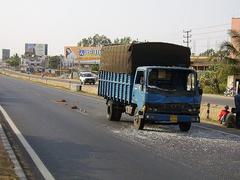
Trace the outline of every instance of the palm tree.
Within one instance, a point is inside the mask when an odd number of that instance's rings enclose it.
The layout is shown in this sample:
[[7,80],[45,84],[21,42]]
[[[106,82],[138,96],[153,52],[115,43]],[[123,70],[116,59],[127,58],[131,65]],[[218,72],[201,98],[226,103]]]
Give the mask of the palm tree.
[[234,30],[230,30],[228,33],[232,40],[232,42],[226,41],[223,42],[221,46],[221,50],[227,52],[228,57],[225,58],[235,60],[238,62],[240,62],[240,30],[239,32]]

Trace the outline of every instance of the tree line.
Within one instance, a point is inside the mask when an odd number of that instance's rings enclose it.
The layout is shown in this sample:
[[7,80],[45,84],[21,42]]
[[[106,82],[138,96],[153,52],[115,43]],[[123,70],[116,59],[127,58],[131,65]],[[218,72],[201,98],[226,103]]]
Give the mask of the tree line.
[[227,84],[227,79],[229,75],[231,75],[240,74],[240,32],[230,30],[228,33],[230,37],[232,41],[233,42],[227,41],[222,42],[220,49],[217,51],[212,50],[214,49],[209,49],[199,55],[201,56],[205,56],[209,57],[209,62],[211,62],[211,64],[207,70],[200,75],[200,80],[204,93],[208,93],[221,94],[226,90]]
[[121,38],[117,38],[112,41],[111,39],[104,35],[95,34],[94,36],[90,36],[86,38],[81,39],[77,44],[78,46],[89,47],[89,46],[91,47],[95,47],[107,45],[114,44],[131,44],[132,42],[136,42],[136,41],[132,39],[132,38],[128,36]]

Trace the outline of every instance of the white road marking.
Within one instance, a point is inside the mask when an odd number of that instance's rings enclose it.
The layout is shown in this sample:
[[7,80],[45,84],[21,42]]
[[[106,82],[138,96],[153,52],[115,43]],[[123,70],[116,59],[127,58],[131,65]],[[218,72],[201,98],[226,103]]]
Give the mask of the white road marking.
[[13,122],[7,113],[0,104],[0,110],[8,123],[20,141],[32,159],[36,166],[39,170],[43,177],[47,180],[53,180],[55,179],[49,171],[45,166],[41,160],[33,149],[26,140],[22,134]]
[[230,133],[219,130],[218,130],[211,128],[205,127],[198,125],[194,124],[193,126],[200,128],[206,129],[209,130],[218,132],[224,134],[232,136],[239,138],[240,136],[240,135]]

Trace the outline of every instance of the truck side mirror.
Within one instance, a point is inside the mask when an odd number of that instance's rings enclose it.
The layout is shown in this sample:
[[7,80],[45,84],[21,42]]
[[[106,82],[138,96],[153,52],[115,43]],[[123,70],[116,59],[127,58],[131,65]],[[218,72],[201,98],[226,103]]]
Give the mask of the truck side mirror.
[[141,89],[142,92],[144,89],[144,80],[142,78],[140,81]]
[[199,94],[202,95],[203,93],[203,92],[202,88],[198,88],[199,90]]

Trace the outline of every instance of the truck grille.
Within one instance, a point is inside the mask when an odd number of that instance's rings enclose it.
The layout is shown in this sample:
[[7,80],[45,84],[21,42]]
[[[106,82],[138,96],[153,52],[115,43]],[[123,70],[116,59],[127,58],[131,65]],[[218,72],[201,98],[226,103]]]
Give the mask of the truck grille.
[[166,114],[168,113],[173,114],[171,113],[178,114],[190,114],[190,112],[188,110],[193,107],[192,106],[188,104],[161,104],[157,105],[148,105],[147,108],[147,112],[158,113],[162,113]]

